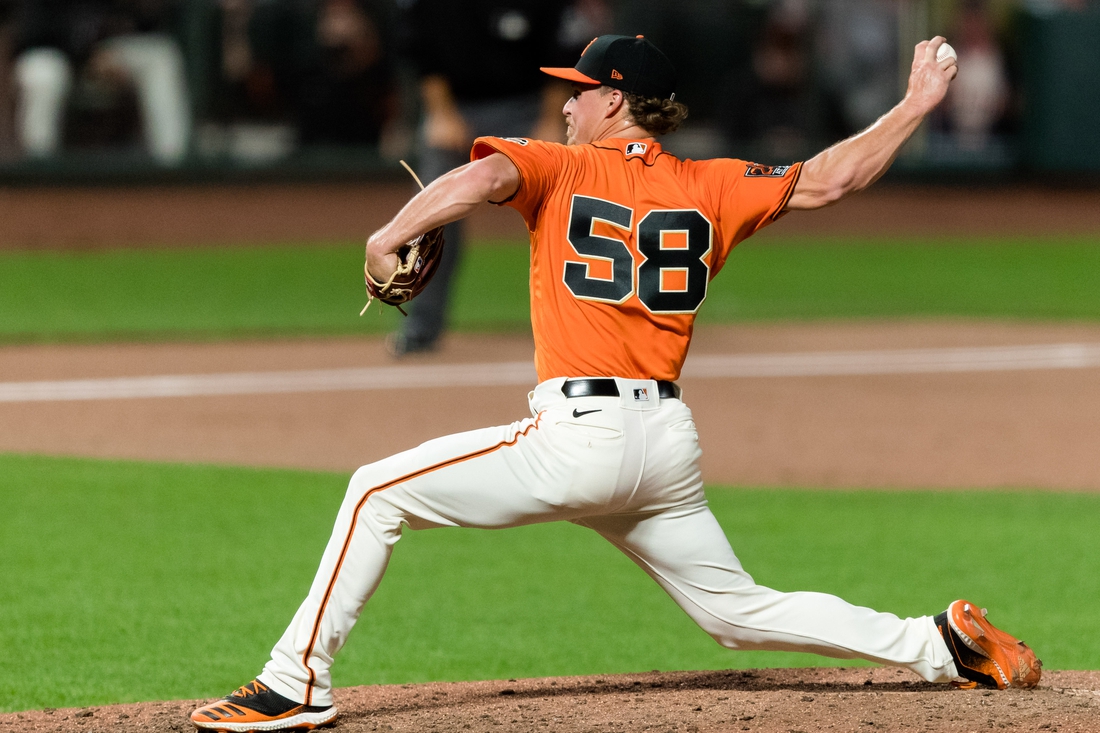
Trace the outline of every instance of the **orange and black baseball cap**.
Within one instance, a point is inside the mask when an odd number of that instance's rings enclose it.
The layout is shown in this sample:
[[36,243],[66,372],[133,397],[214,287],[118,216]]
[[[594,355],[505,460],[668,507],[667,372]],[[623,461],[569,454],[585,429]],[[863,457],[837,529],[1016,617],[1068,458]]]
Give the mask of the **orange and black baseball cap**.
[[676,71],[670,60],[652,43],[642,36],[603,35],[592,40],[584,50],[574,68],[541,67],[541,71],[556,77],[579,83],[605,85],[630,93],[649,98],[669,99],[673,97],[676,80]]

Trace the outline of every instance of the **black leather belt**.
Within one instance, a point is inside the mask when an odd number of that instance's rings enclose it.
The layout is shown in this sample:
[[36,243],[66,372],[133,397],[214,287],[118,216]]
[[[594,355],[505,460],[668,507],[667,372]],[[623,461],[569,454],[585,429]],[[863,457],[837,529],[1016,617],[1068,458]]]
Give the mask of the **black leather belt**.
[[[616,397],[620,395],[616,381],[610,378],[584,378],[582,379],[569,379],[564,382],[561,389],[564,395],[569,398],[597,396],[608,397]],[[682,391],[674,382],[663,380],[657,380],[658,394],[661,399],[679,399]]]

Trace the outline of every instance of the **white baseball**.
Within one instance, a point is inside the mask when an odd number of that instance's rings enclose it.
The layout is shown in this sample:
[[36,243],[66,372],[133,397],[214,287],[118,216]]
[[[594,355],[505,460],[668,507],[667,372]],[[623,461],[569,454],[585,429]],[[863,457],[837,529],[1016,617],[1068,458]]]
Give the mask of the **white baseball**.
[[957,54],[951,45],[945,42],[939,47],[936,59],[937,63],[942,61],[949,57],[957,61]]

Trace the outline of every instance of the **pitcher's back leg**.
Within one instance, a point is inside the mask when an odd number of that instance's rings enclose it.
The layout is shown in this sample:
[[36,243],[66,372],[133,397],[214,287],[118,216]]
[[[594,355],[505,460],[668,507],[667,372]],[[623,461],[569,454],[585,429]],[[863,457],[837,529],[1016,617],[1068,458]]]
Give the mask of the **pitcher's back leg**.
[[576,522],[596,530],[648,573],[702,629],[723,646],[731,649],[809,652],[835,658],[858,658],[910,669],[928,681],[947,682],[957,677],[954,663],[931,617],[901,619],[894,615],[852,605],[837,597],[818,592],[781,592],[757,584],[743,568],[704,499],[695,503],[648,514],[613,515],[586,519]]

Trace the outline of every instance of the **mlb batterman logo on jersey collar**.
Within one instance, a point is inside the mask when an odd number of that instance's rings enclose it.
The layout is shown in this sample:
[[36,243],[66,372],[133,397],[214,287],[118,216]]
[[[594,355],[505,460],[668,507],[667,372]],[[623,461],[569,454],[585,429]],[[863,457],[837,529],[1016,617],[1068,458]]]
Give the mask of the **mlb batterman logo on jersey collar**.
[[625,149],[625,155],[640,155],[645,153],[648,147],[645,143],[633,142],[627,145]]

